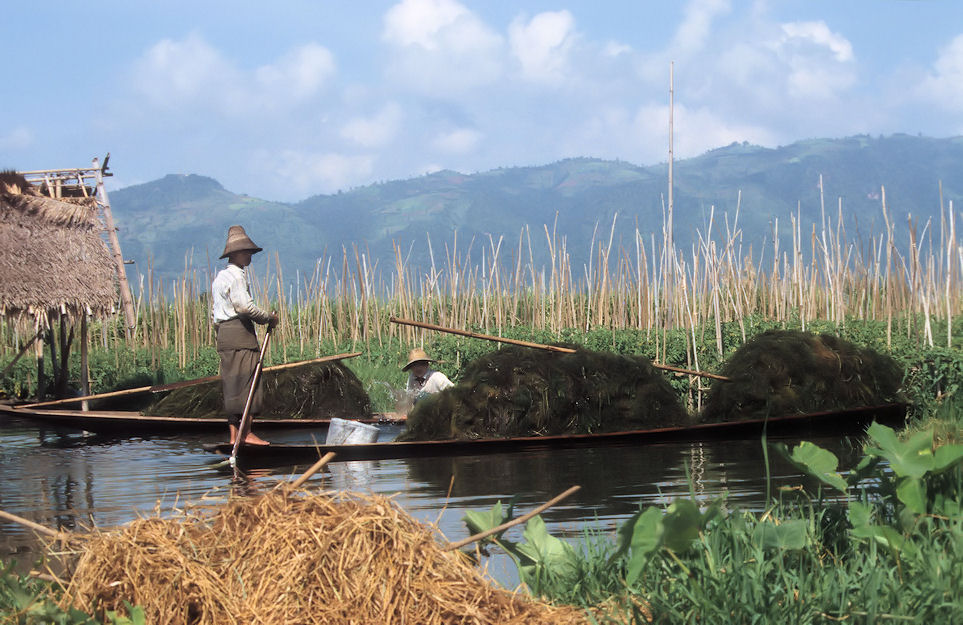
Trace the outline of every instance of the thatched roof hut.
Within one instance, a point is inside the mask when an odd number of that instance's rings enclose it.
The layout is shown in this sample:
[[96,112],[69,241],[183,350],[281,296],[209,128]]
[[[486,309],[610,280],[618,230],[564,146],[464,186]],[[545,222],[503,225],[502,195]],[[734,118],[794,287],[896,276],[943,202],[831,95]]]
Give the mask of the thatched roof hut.
[[50,312],[66,313],[76,319],[84,313],[104,313],[112,310],[117,300],[116,272],[109,252],[100,234],[103,227],[97,217],[97,205],[93,198],[62,199],[56,200],[0,184],[0,315],[10,317],[33,316],[38,326],[45,325]]

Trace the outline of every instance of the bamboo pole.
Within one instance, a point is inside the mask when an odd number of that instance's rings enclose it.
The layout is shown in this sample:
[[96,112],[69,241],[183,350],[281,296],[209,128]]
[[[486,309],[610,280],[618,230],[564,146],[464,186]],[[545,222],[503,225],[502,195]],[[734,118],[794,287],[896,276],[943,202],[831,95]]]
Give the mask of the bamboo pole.
[[[575,349],[558,346],[542,344],[494,336],[450,328],[428,323],[398,318],[393,316],[388,318],[390,322],[405,325],[454,334],[463,336],[539,349],[561,353],[576,353]],[[685,374],[727,381],[731,381],[730,378],[714,374],[653,363],[652,366],[656,368]]]
[[568,497],[580,489],[580,485],[574,485],[562,493],[528,513],[522,516],[485,531],[479,533],[457,542],[449,544],[445,549],[447,551],[455,550],[467,545],[525,522]]
[[[161,385],[146,386],[85,396],[22,405],[17,408],[31,408],[58,405],[88,400],[130,395],[147,392],[157,393],[201,384],[219,380],[221,375],[216,375],[197,379],[177,382]],[[324,362],[351,358],[359,356],[363,352],[350,352],[308,360],[265,367],[263,371],[275,371]]]

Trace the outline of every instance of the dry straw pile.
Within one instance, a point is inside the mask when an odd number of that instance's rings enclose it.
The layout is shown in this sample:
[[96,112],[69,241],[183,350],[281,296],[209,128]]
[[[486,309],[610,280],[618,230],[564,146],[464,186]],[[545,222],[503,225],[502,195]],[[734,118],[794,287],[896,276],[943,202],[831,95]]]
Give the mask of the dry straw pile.
[[90,533],[67,588],[64,603],[124,611],[123,598],[143,607],[149,623],[196,625],[318,623],[384,624],[515,623],[563,625],[588,622],[583,612],[575,608],[549,606],[490,585],[460,552],[443,550],[431,528],[412,519],[386,497],[295,493],[277,490],[260,497],[235,499],[211,514],[188,514],[176,519],[149,518],[136,521],[117,531]]

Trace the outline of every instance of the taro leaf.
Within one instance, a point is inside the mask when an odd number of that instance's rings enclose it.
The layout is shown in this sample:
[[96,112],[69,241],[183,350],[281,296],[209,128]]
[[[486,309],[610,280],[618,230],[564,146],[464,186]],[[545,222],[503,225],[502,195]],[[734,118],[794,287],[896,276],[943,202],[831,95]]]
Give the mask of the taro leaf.
[[463,521],[471,534],[475,534],[487,531],[504,523],[508,520],[508,516],[504,514],[501,501],[498,501],[490,510],[482,511],[469,510],[464,514]]
[[907,541],[905,537],[892,527],[888,526],[867,525],[862,527],[857,527],[852,530],[852,534],[857,537],[873,539],[893,552],[894,556],[903,551],[914,554],[919,550],[911,541]]
[[786,452],[786,446],[778,443],[775,447],[797,468],[806,474],[819,480],[845,493],[847,492],[848,484],[837,471],[838,465],[838,459],[833,453],[807,441],[803,441],[793,449],[791,453]]
[[905,442],[899,440],[894,430],[886,426],[873,422],[866,432],[878,444],[880,448],[866,448],[867,453],[882,456],[888,460],[893,471],[897,476],[919,478],[934,468],[934,458],[932,450],[933,434],[930,430],[918,432]]
[[852,501],[849,505],[849,509],[848,514],[851,525],[856,528],[869,526],[872,518],[873,510],[873,506],[868,504],[856,501]]
[[574,575],[577,571],[578,559],[572,546],[548,532],[543,519],[537,515],[528,521],[523,535],[527,542],[518,545],[517,549],[524,556],[531,559],[536,567],[540,566],[553,576],[565,578]]
[[926,488],[924,482],[918,478],[903,478],[900,482],[896,490],[897,498],[911,511],[916,514],[925,514],[927,501],[926,496]]
[[861,481],[871,476],[875,473],[877,467],[881,461],[881,458],[870,455],[865,455],[855,468],[853,468],[847,476],[846,480],[849,486],[855,486]]
[[619,548],[616,555],[620,555],[631,547],[631,554],[627,566],[626,581],[630,586],[638,579],[651,554],[655,552],[661,544],[664,529],[662,513],[658,508],[650,507],[643,512],[635,514],[619,528]]
[[963,445],[959,444],[949,444],[938,447],[934,453],[934,465],[932,470],[935,472],[941,472],[955,465],[963,459]]
[[674,502],[669,506],[663,520],[664,531],[663,544],[668,548],[678,552],[686,550],[698,536],[702,526],[702,516],[696,503],[692,500],[682,499]]
[[802,549],[808,544],[807,527],[807,521],[800,519],[784,521],[779,525],[768,521],[759,523],[754,529],[752,535],[755,544],[767,549],[796,550]]
[[[487,531],[504,523],[511,519],[514,502],[513,497],[507,512],[503,512],[502,504],[500,500],[488,511],[478,511],[470,510],[466,512],[462,519],[471,535]],[[489,536],[485,539],[495,542],[517,561],[519,557],[514,543],[503,538],[504,531]]]

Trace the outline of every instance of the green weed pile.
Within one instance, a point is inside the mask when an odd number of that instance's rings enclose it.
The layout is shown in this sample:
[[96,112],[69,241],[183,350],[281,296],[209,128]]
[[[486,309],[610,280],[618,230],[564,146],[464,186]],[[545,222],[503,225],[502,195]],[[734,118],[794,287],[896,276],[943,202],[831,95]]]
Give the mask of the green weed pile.
[[[350,369],[338,362],[332,362],[264,372],[262,382],[265,409],[260,416],[276,418],[288,418],[369,417],[372,413],[371,403],[362,383]],[[204,417],[223,416],[223,402],[220,381],[173,390],[144,409],[144,413],[155,416]]]
[[721,373],[732,380],[714,382],[703,407],[702,420],[707,422],[726,421],[769,416],[778,416],[877,405],[899,400],[903,371],[893,358],[829,334],[815,334],[793,330],[769,330],[749,340],[724,362]]
[[455,387],[420,400],[409,414],[402,440],[459,439],[608,432],[685,424],[689,420],[678,396],[661,373],[644,357],[580,350],[573,353],[556,353],[520,347],[507,347],[476,359],[467,365]]

